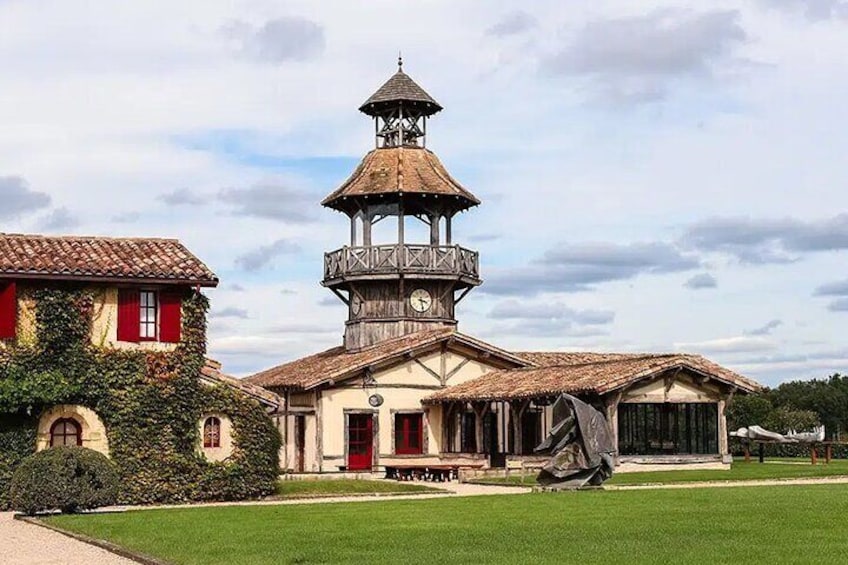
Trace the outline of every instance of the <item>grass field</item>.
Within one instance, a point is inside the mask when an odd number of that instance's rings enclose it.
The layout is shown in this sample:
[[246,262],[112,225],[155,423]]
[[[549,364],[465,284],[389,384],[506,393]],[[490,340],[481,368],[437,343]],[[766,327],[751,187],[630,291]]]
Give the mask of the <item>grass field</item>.
[[[730,470],[695,470],[640,472],[616,474],[605,484],[612,485],[662,484],[708,481],[730,481],[776,479],[828,477],[835,476],[848,476],[848,460],[834,460],[829,464],[811,465],[808,459],[777,459],[765,461],[762,465],[754,460],[748,463],[741,461],[734,461]],[[483,484],[535,484],[535,474],[522,476],[513,476],[506,478],[485,478],[475,482]]]
[[294,480],[280,481],[277,486],[276,496],[282,498],[318,497],[375,494],[402,494],[436,492],[442,491],[419,483],[389,481],[357,480],[351,479],[337,479],[335,480]]
[[848,488],[844,485],[793,486],[635,491],[593,491],[432,499],[287,506],[236,506],[137,511],[112,514],[56,516],[46,519],[53,524],[96,537],[179,564],[364,563],[616,563],[843,563],[848,552],[845,518],[848,514]]

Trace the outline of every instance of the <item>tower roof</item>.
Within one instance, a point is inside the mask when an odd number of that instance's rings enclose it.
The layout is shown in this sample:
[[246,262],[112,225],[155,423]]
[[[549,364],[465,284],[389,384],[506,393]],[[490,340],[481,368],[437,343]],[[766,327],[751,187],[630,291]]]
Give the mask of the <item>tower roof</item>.
[[360,106],[359,110],[367,115],[374,116],[387,108],[396,106],[401,102],[423,110],[424,115],[432,115],[442,110],[442,106],[402,70],[402,60],[399,59],[398,71],[391,77],[370,97]]
[[374,149],[367,154],[354,172],[341,186],[322,201],[322,205],[343,211],[347,208],[342,202],[349,197],[362,197],[393,194],[400,195],[406,194],[443,196],[457,198],[459,210],[479,205],[481,201],[448,174],[445,168],[434,153],[422,147],[407,146]]

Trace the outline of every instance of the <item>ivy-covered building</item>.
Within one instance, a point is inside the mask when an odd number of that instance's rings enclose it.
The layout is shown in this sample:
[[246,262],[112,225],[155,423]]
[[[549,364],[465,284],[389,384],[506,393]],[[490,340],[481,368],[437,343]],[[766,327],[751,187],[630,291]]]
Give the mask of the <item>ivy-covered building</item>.
[[171,239],[60,237],[0,234],[0,507],[4,503],[6,487],[15,468],[28,454],[57,445],[78,445],[104,453],[116,462],[122,476],[121,501],[131,503],[243,498],[271,492],[278,469],[279,434],[269,414],[278,407],[275,394],[224,377],[216,364],[206,359],[206,317],[208,302],[200,290],[218,285],[216,274],[179,242]]

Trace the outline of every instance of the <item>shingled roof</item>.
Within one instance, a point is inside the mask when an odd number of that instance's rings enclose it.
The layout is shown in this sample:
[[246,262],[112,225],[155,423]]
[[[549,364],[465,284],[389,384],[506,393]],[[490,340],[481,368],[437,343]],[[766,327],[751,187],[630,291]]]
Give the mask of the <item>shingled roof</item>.
[[527,364],[524,360],[506,351],[466,335],[456,332],[451,328],[446,328],[418,332],[382,342],[358,352],[347,352],[344,347],[340,346],[263,371],[246,378],[246,382],[266,388],[308,389],[326,384],[332,384],[356,375],[370,367],[374,368],[398,362],[408,353],[413,354],[425,351],[447,341],[482,351],[512,366],[521,366]]
[[399,102],[408,103],[414,107],[418,105],[425,109],[427,115],[432,115],[443,109],[433,98],[408,75],[400,69],[391,77],[372,95],[363,103],[359,110],[364,113],[372,116],[387,105],[394,105]]
[[450,175],[434,153],[424,148],[411,146],[374,149],[367,154],[354,172],[341,186],[322,201],[322,205],[341,210],[345,209],[341,201],[348,197],[356,197],[386,194],[425,194],[458,198],[462,204],[461,209],[479,205],[481,201],[454,179]]
[[283,402],[281,398],[276,394],[261,387],[223,373],[219,362],[207,358],[205,364],[201,369],[200,376],[201,381],[213,385],[222,384],[230,387],[256,400],[267,407],[274,409],[278,409]]
[[443,389],[425,398],[424,403],[436,403],[452,401],[471,401],[508,400],[552,396],[562,393],[578,394],[583,393],[605,394],[630,385],[640,380],[652,378],[670,370],[685,369],[748,392],[759,391],[762,387],[757,383],[710,361],[698,355],[678,354],[603,354],[582,353],[576,354],[541,353],[531,354],[524,353],[524,357],[537,363],[556,361],[560,364],[493,371],[470,381]]
[[61,279],[66,280],[117,280],[156,283],[180,283],[212,287],[218,285],[218,278],[210,269],[177,240],[171,239],[25,235],[19,234],[0,234],[0,277]]

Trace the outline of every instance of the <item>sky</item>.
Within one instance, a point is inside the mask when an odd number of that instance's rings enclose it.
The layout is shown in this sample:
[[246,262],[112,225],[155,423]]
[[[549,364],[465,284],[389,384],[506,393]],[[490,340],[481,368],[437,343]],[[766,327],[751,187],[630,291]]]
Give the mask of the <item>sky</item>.
[[483,283],[458,308],[460,330],[508,349],[699,353],[769,385],[848,371],[848,261],[848,104],[844,57],[848,50],[848,0],[646,1],[290,1],[0,1],[0,232],[177,237],[217,273],[222,283],[210,295],[209,353],[234,375],[244,375],[340,344],[346,310],[321,284],[323,253],[348,243],[347,218],[317,204],[346,178],[373,144],[373,123],[356,108],[395,71],[398,51],[403,52],[404,70],[446,108],[428,123],[428,146],[483,204],[454,219],[454,241],[480,251]]

